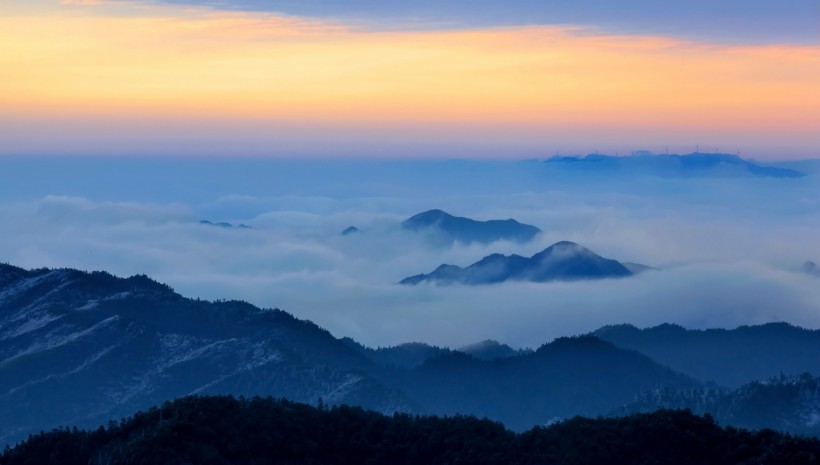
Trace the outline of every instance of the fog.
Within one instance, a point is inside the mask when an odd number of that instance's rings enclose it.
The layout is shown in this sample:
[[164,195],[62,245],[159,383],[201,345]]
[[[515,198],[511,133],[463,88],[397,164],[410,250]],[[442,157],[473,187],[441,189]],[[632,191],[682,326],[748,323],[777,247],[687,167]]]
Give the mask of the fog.
[[[310,161],[203,159],[71,159],[52,160],[3,159],[0,163],[0,261],[23,267],[64,267],[107,271],[123,276],[145,273],[188,297],[242,299],[264,308],[279,308],[323,326],[338,337],[349,336],[367,345],[380,346],[416,341],[455,347],[491,337],[516,347],[536,347],[556,337],[584,333],[606,324],[631,323],[642,327],[671,321],[692,328],[727,327],[781,320],[812,328],[820,327],[820,280],[797,271],[805,260],[820,260],[820,184],[816,175],[798,179],[675,179],[593,176],[546,169],[540,162],[378,161]],[[531,255],[560,240],[572,240],[606,257],[645,264],[658,269],[631,278],[594,281],[543,283],[508,283],[485,286],[398,286],[401,278],[431,271],[443,263],[466,266],[492,253]],[[480,220],[514,218],[544,231],[531,243],[459,244],[443,247],[424,235],[401,230],[400,221],[432,207]],[[251,229],[225,228],[201,224],[200,219],[250,225]],[[363,232],[341,237],[340,232],[352,224]]]

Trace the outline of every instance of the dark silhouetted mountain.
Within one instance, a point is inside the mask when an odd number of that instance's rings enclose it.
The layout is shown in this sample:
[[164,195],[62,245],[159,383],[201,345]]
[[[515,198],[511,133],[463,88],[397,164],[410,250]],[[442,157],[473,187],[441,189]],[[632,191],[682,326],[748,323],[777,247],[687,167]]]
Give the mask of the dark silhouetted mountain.
[[801,268],[801,271],[806,274],[817,277],[820,277],[820,268],[815,262],[811,261],[806,261]]
[[227,229],[234,229],[232,228],[241,229],[252,229],[250,226],[243,224],[236,225],[236,226],[231,223],[227,222],[214,222],[207,220],[200,220],[200,224],[219,227]]
[[440,284],[459,284],[474,285],[498,283],[509,281],[545,282],[559,280],[581,280],[624,277],[634,274],[618,261],[604,258],[573,242],[563,241],[555,244],[529,258],[515,255],[492,254],[466,268],[450,265],[442,265],[431,273],[405,278],[400,284],[415,285],[425,282],[432,282]]
[[360,229],[354,226],[349,226],[349,227],[345,229],[340,233],[342,236],[346,236],[352,234],[361,232]]
[[639,329],[630,325],[608,326],[595,331],[593,335],[621,347],[635,350],[647,355],[662,364],[701,381],[711,381],[727,387],[737,387],[753,381],[768,379],[779,374],[796,375],[806,372],[820,376],[820,331],[803,329],[784,323],[772,323],[759,326],[743,326],[733,330],[718,329],[700,330],[687,330],[680,326],[667,324],[647,329]]
[[462,416],[444,418],[402,415],[389,416],[345,406],[328,409],[274,399],[236,399],[232,397],[191,397],[176,400],[90,432],[66,428],[34,436],[0,455],[0,465],[58,464],[73,465],[101,464],[168,465],[264,464],[273,465],[316,464],[360,465],[367,464],[418,465],[473,464],[477,465],[544,464],[581,465],[663,464],[668,465],[717,464],[814,464],[820,454],[820,440],[792,437],[769,431],[752,432],[719,427],[711,417],[698,417],[689,412],[668,410],[619,418],[575,418],[544,428],[538,428],[516,435],[495,422]]
[[530,350],[518,350],[514,349],[508,345],[500,343],[494,340],[487,340],[458,348],[457,351],[465,353],[481,360],[493,360],[512,357],[527,354],[533,352]]
[[643,154],[632,156],[616,156],[592,154],[584,157],[564,156],[551,157],[546,163],[553,167],[593,173],[597,172],[608,173],[617,172],[627,174],[647,174],[665,177],[734,177],[745,176],[787,178],[794,178],[806,176],[802,172],[790,169],[770,166],[762,166],[734,155],[717,153],[694,153],[686,155],[649,155]]
[[451,244],[455,242],[468,243],[478,242],[486,244],[501,240],[506,240],[520,242],[528,242],[541,232],[537,227],[520,223],[513,219],[501,220],[478,221],[467,218],[453,216],[441,210],[430,210],[416,215],[402,222],[402,227],[407,230],[423,232],[429,235],[430,239],[439,244]]
[[791,377],[782,376],[765,381],[747,384],[735,390],[713,387],[704,387],[692,389],[680,390],[667,387],[658,388],[642,393],[627,405],[615,410],[612,414],[616,416],[638,413],[652,412],[658,409],[688,409],[699,414],[710,414],[722,424],[754,429],[771,428],[795,434],[815,436],[820,436],[820,379],[807,374]]
[[[102,272],[89,273],[67,269],[28,270],[0,264],[0,444],[24,437],[31,432],[68,423],[90,427],[184,395],[269,395],[312,403],[360,405],[387,413],[473,414],[487,417],[519,430],[578,414],[600,415],[632,401],[638,394],[664,385],[676,389],[696,389],[701,383],[669,369],[645,355],[590,336],[559,339],[533,352],[497,359],[498,352],[509,354],[507,347],[492,343],[465,349],[475,355],[417,343],[372,350],[349,339],[339,340],[314,324],[279,310],[263,310],[239,301],[210,302],[184,298],[167,286],[140,275],[124,279]],[[725,371],[731,373],[732,364],[781,363],[754,355],[745,363],[748,352],[734,351],[729,347],[726,354],[681,351],[700,361],[720,359]],[[804,345],[802,361],[819,352],[813,346]],[[785,334],[798,341],[793,327],[784,327]]]
[[263,310],[239,301],[208,302],[183,298],[168,287],[141,276],[122,279],[103,272],[88,273],[67,269],[27,270],[0,264],[0,443],[20,438],[33,431],[66,423],[90,426],[187,394],[274,395],[313,403],[321,396],[327,403],[354,403],[387,412],[413,409],[402,395],[366,374],[375,370],[375,364],[315,325],[279,310]]
[[501,421],[509,427],[519,430],[546,423],[556,417],[566,418],[576,415],[597,415],[630,401],[636,394],[660,385],[682,388],[700,386],[697,382],[660,365],[642,354],[622,349],[593,337],[589,337],[561,338],[529,354],[484,362],[462,352],[453,352],[428,360],[415,369],[408,379],[405,391],[415,399],[423,399],[426,411],[442,414],[468,413]]

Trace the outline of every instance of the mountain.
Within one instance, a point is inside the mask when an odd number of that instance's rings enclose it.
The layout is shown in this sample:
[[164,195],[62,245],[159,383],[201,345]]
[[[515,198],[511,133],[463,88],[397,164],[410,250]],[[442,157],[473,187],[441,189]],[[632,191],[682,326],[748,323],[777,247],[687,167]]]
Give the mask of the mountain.
[[573,242],[563,241],[555,244],[529,258],[516,255],[493,254],[465,268],[452,265],[441,265],[431,273],[418,275],[403,279],[400,284],[415,285],[425,282],[434,282],[440,284],[457,284],[476,285],[498,283],[508,281],[520,281],[543,282],[559,280],[563,281],[625,277],[634,275],[628,268],[618,261],[604,258]]
[[177,397],[192,394],[273,395],[307,402],[350,403],[390,413],[396,410],[414,411],[415,407],[402,394],[368,374],[376,371],[376,365],[314,324],[299,320],[281,310],[263,310],[239,301],[209,302],[184,298],[166,286],[139,275],[124,279],[102,272],[89,273],[66,269],[25,270],[8,265],[0,265],[0,444],[26,436],[30,432],[68,423],[91,427]]
[[233,228],[242,229],[253,229],[249,226],[244,224],[235,225],[231,223],[227,222],[214,222],[207,220],[201,220],[199,223],[203,225],[219,227],[227,229],[235,229]]
[[645,356],[636,352],[619,348],[593,337],[560,338],[529,354],[489,361],[480,360],[460,352],[453,352],[427,360],[412,371],[406,380],[404,389],[413,399],[422,399],[426,411],[449,415],[466,412],[475,415],[501,421],[508,427],[519,430],[546,423],[555,418],[567,418],[577,415],[597,415],[630,401],[637,393],[659,386],[670,386],[678,388],[691,388],[699,386],[698,382],[662,366]]
[[550,158],[545,162],[551,167],[591,173],[608,173],[617,172],[627,174],[647,174],[665,177],[742,177],[746,176],[759,177],[794,178],[806,176],[802,172],[786,168],[760,165],[732,154],[712,153],[693,153],[685,155],[656,155],[641,151],[640,154],[631,156],[618,156],[591,154],[584,157],[566,156],[558,156]]
[[486,340],[480,342],[461,347],[455,350],[459,352],[465,353],[475,358],[482,360],[493,360],[507,358],[527,354],[533,352],[530,350],[518,350],[514,349],[508,345],[500,343],[494,340]]
[[340,235],[345,236],[361,232],[360,229],[354,226],[349,226],[340,233]]
[[66,428],[36,435],[0,454],[0,465],[57,464],[162,464],[167,465],[266,464],[270,465],[323,464],[355,465],[368,464],[414,465],[474,464],[478,465],[541,464],[585,465],[655,464],[678,465],[705,464],[813,464],[820,455],[820,440],[787,436],[770,431],[753,432],[719,427],[711,417],[698,417],[689,412],[668,410],[619,418],[577,418],[518,434],[508,431],[500,424],[471,417],[424,417],[404,415],[387,416],[351,407],[322,408],[275,399],[191,396],[171,402],[91,432]]
[[[300,320],[283,311],[261,309],[240,301],[206,301],[186,298],[143,275],[120,279],[107,273],[59,269],[28,270],[0,264],[0,444],[13,442],[37,431],[65,424],[94,428],[113,419],[186,395],[274,396],[314,404],[354,404],[385,413],[472,414],[503,422],[507,427],[522,430],[579,414],[602,415],[634,400],[638,394],[666,386],[677,391],[703,387],[691,370],[681,374],[660,363],[651,343],[644,354],[592,336],[558,339],[534,351],[511,354],[510,347],[491,341],[454,350],[417,343],[372,350],[350,339],[338,339],[309,321]],[[738,340],[752,349],[741,350],[730,344],[679,346],[672,353],[682,360],[695,359],[716,370],[731,374],[735,364],[742,368],[761,363],[765,373],[779,366],[785,371],[811,362],[818,351],[814,343],[817,333],[776,324],[761,332],[744,333]],[[755,347],[750,341],[762,337],[774,346]],[[610,328],[600,334],[612,336],[618,332]],[[792,356],[798,362],[790,365],[786,356]],[[680,339],[673,330],[669,340]]]
[[429,210],[413,216],[402,222],[402,226],[405,230],[425,233],[436,243],[445,245],[457,242],[468,244],[475,242],[486,244],[501,240],[506,240],[518,242],[528,242],[542,231],[534,226],[520,223],[514,219],[481,221],[451,215],[441,210]]
[[772,428],[794,434],[820,436],[820,379],[807,374],[798,376],[788,377],[782,375],[763,382],[753,382],[732,390],[710,387],[681,390],[665,387],[661,387],[642,393],[628,404],[612,412],[613,417],[638,413],[653,412],[658,409],[688,409],[698,414],[709,414],[722,424],[754,429]]
[[59,269],[26,270],[9,265],[0,265],[0,443],[14,441],[33,431],[68,423],[91,427],[171,399],[192,394],[268,395],[313,403],[361,405],[382,412],[474,413],[491,417],[520,429],[543,423],[556,415],[567,416],[582,412],[604,413],[626,402],[636,394],[659,384],[685,388],[695,383],[637,354],[595,339],[555,342],[534,353],[483,362],[467,354],[422,344],[406,344],[393,348],[369,349],[351,340],[339,340],[311,322],[299,320],[282,310],[263,310],[241,301],[203,301],[182,297],[169,287],[141,275],[122,279],[106,273]]
[[801,271],[806,274],[817,277],[820,277],[820,268],[815,262],[811,261],[806,261],[801,268]]
[[400,368],[402,369],[413,368],[432,358],[440,356],[452,352],[448,349],[442,348],[423,343],[406,343],[391,347],[377,348],[375,349],[364,346],[349,338],[345,338],[341,340],[353,348],[375,363],[386,368]]
[[666,324],[646,329],[639,329],[630,325],[607,326],[596,331],[591,334],[623,348],[639,351],[666,366],[697,379],[735,388],[753,381],[768,379],[780,374],[797,375],[806,372],[820,376],[820,330],[809,330],[782,323],[771,323],[758,326],[744,326],[731,330],[721,329],[689,330],[677,325]]

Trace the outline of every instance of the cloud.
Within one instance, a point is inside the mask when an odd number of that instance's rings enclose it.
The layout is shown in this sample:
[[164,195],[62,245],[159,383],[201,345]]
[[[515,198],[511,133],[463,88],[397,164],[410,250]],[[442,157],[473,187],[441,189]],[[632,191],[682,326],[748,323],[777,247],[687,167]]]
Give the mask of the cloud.
[[[815,328],[820,327],[817,280],[796,271],[805,260],[820,260],[820,244],[814,239],[820,226],[816,203],[820,190],[814,176],[796,180],[726,179],[588,178],[538,171],[540,164],[481,162],[415,162],[330,164],[270,160],[234,179],[230,168],[246,162],[225,160],[208,164],[198,159],[174,164],[156,160],[169,174],[186,173],[186,192],[208,192],[202,199],[181,203],[173,183],[155,183],[150,200],[89,200],[124,195],[119,189],[108,192],[90,184],[85,195],[49,196],[0,202],[0,260],[26,267],[66,267],[108,271],[125,276],[144,272],[190,297],[242,299],[263,307],[278,307],[314,321],[339,336],[350,336],[370,345],[390,345],[413,340],[455,346],[492,338],[517,346],[536,346],[558,336],[588,332],[606,324],[627,322],[643,326],[671,322],[691,327],[723,327],[783,320]],[[465,266],[491,253],[530,255],[560,240],[573,240],[607,257],[661,268],[629,279],[547,284],[517,283],[476,287],[395,285],[401,278],[429,271],[443,263]],[[505,242],[438,247],[398,226],[401,220],[431,207],[478,219],[511,218],[540,227],[545,232],[528,244]],[[135,186],[130,195],[137,199],[156,171],[123,159],[132,169],[118,171]],[[74,184],[72,172],[50,176],[43,189],[61,193]],[[254,229],[224,229],[197,224],[200,219],[249,223]],[[94,175],[97,160],[75,160],[76,170]],[[339,231],[353,223],[363,233],[342,237]],[[381,179],[361,195],[361,179]],[[116,175],[107,186],[122,186]]]
[[173,222],[195,221],[196,217],[188,207],[180,204],[160,205],[146,205],[130,202],[109,202],[95,203],[83,197],[75,197],[50,195],[42,199],[37,205],[37,216],[53,223],[62,224],[71,224],[82,223],[92,227],[99,224],[117,224],[133,222],[151,224],[159,224]]

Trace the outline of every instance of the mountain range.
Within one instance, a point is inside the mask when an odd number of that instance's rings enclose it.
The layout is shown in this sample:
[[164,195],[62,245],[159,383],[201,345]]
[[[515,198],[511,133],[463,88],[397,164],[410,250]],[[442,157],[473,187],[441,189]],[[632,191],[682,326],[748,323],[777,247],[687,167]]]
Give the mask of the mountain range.
[[754,381],[765,380],[782,374],[797,375],[806,372],[820,375],[820,330],[809,330],[783,323],[772,323],[756,326],[742,326],[733,330],[722,329],[692,330],[677,325],[665,324],[643,330],[631,325],[606,326],[590,334],[622,348],[639,351],[666,366],[700,380],[734,388]]
[[183,395],[200,394],[269,395],[314,403],[320,397],[328,402],[361,405],[383,412],[416,411],[416,407],[402,394],[366,374],[377,371],[377,365],[315,325],[278,310],[263,310],[239,301],[209,302],[184,298],[170,288],[141,275],[123,279],[101,272],[88,273],[69,269],[27,270],[0,264],[0,443],[16,439],[41,428],[53,427],[70,421],[79,426],[92,426]]
[[[516,350],[492,340],[455,350],[416,343],[372,350],[350,339],[339,339],[314,324],[277,309],[261,309],[240,301],[207,301],[186,298],[143,275],[120,279],[107,273],[59,269],[28,270],[0,264],[0,443],[11,443],[33,432],[66,424],[90,428],[174,398],[190,395],[274,396],[310,403],[357,405],[385,413],[471,414],[488,417],[518,431],[578,414],[603,415],[639,400],[642,394],[661,388],[684,392],[716,385],[707,382],[723,382],[726,390],[753,375],[765,380],[776,369],[790,375],[807,371],[817,376],[818,333],[781,324],[701,333],[674,327],[644,330],[627,327],[608,327],[589,335],[557,339],[534,350]],[[719,377],[713,373],[733,374],[735,364],[744,375]],[[704,361],[705,371],[685,358]],[[801,419],[779,424],[803,424]],[[760,370],[755,368],[756,357],[762,361]]]
[[585,156],[556,156],[545,161],[549,166],[559,168],[591,173],[609,173],[616,172],[628,174],[646,174],[665,177],[754,177],[796,178],[805,176],[805,173],[792,169],[770,166],[763,166],[733,154],[697,152],[685,155],[670,154],[666,155],[658,155],[647,152],[639,152],[632,156],[619,156],[592,154]]
[[[507,281],[523,281],[538,282],[580,280],[627,277],[634,274],[627,266],[615,260],[604,258],[573,242],[561,241],[528,258],[517,255],[492,254],[464,268],[453,265],[442,265],[429,274],[421,274],[403,279],[399,284],[412,285],[424,283],[477,285],[499,283]],[[642,265],[630,264],[637,269]]]
[[733,390],[710,386],[701,387],[693,389],[677,389],[664,386],[640,394],[631,402],[613,411],[609,414],[615,417],[640,413],[647,413],[662,409],[687,409],[698,414],[710,414],[720,423],[751,429],[769,428],[809,436],[820,436],[820,378],[806,374],[788,377],[783,375],[759,382],[752,382]]
[[454,216],[441,210],[435,209],[417,214],[403,221],[401,225],[404,230],[425,233],[436,244],[447,245],[457,242],[468,244],[473,242],[487,244],[501,240],[505,240],[517,242],[528,242],[541,232],[540,228],[530,225],[520,223],[514,219],[479,221],[468,218]]

